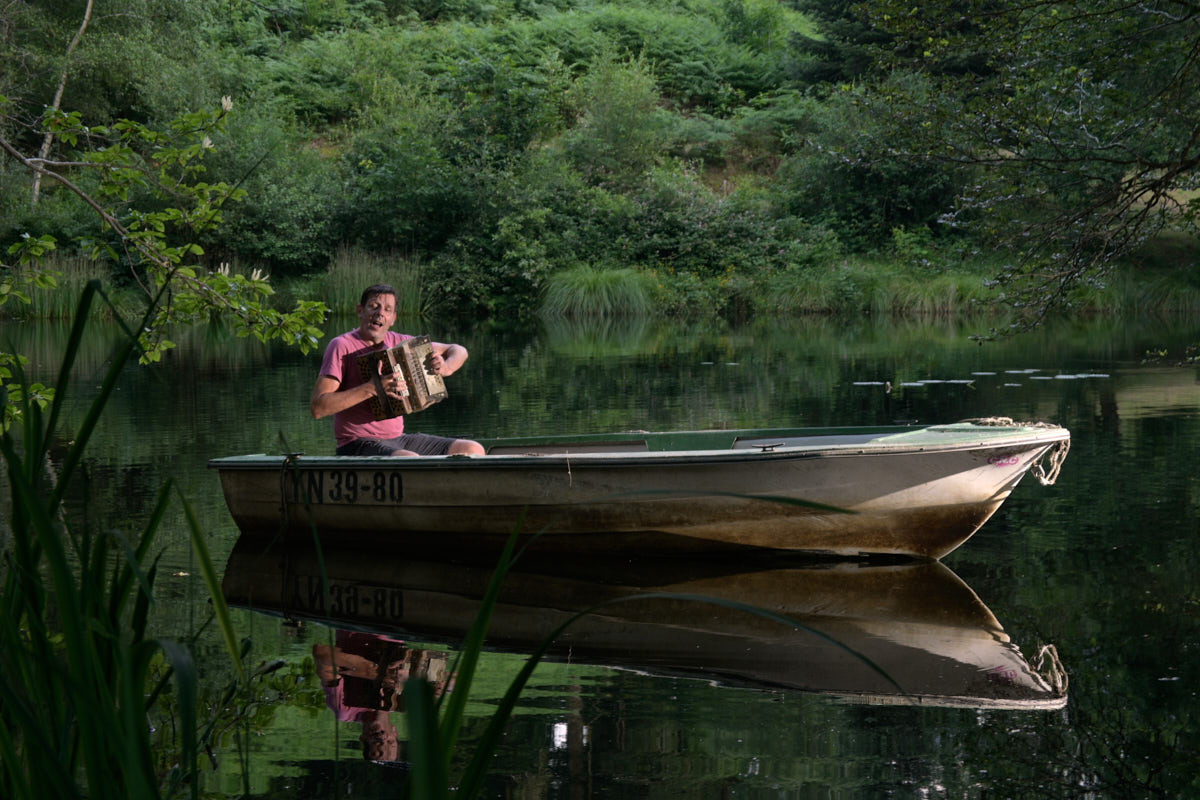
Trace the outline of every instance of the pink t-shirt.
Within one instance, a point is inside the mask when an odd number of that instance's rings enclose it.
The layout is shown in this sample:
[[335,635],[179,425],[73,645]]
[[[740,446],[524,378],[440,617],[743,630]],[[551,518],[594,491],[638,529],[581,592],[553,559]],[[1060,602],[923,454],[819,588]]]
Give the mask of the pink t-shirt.
[[[404,430],[403,416],[375,421],[369,401],[365,401],[334,415],[334,431],[337,445],[340,446],[362,438],[386,440],[401,436]],[[379,349],[363,338],[359,331],[355,329],[332,339],[327,346],[320,370],[321,375],[330,377],[340,382],[339,391],[356,387],[363,383],[356,361],[357,356],[369,350]],[[388,331],[383,345],[389,349],[414,336]]]

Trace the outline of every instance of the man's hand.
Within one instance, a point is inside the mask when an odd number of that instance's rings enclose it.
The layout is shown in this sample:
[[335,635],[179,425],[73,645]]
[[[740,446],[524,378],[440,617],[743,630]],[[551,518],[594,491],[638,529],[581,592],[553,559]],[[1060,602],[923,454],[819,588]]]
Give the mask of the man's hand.
[[434,349],[425,361],[425,367],[430,374],[440,375],[444,377],[454,374],[468,358],[468,354],[465,348],[456,344],[436,344]]
[[426,366],[429,373],[435,375],[446,375],[451,374],[446,369],[446,363],[442,354],[437,352],[432,352],[428,358]]
[[401,399],[409,396],[409,391],[406,382],[398,371],[391,374],[383,376],[381,382],[385,392],[389,396],[395,399]]

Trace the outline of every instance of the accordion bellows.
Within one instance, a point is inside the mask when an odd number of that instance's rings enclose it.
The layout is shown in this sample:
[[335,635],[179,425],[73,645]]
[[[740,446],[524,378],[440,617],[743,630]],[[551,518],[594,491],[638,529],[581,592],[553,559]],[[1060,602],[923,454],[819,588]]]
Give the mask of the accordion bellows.
[[[374,382],[379,390],[378,395],[369,401],[375,419],[380,420],[418,412],[446,398],[447,394],[442,376],[432,373],[427,365],[433,352],[432,342],[428,336],[419,336],[403,342],[392,348],[365,353],[357,357],[357,365],[364,382]],[[408,387],[403,397],[397,398],[383,393],[381,384],[382,378],[398,371]]]

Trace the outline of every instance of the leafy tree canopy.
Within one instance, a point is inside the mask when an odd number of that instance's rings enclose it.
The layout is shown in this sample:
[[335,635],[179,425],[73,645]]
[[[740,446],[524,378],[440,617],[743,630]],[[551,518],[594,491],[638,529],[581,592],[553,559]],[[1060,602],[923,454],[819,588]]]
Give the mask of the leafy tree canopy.
[[945,223],[972,225],[1013,249],[1014,263],[1000,278],[1010,303],[1025,312],[1018,326],[1036,324],[1050,308],[1068,302],[1080,284],[1101,279],[1119,259],[1165,229],[1195,229],[1200,160],[1200,5],[1195,0],[1023,2],[988,0],[936,0],[915,5],[894,0],[868,0],[865,19],[893,38],[876,52],[878,66],[887,71],[918,71],[936,82],[934,92],[904,93],[893,80],[887,85],[886,111],[923,139],[896,155],[929,163],[952,163],[972,167],[972,177]]
[[[223,182],[204,182],[202,159],[233,103],[227,97],[218,110],[185,114],[162,131],[125,119],[111,126],[83,126],[78,112],[47,111],[45,129],[77,151],[76,160],[68,161],[26,156],[1,136],[0,149],[38,178],[47,178],[91,207],[103,223],[106,235],[98,236],[92,253],[123,265],[147,298],[147,313],[136,330],[142,362],[157,362],[175,344],[167,337],[174,327],[222,318],[230,322],[238,335],[288,342],[307,352],[317,348],[325,305],[302,300],[292,312],[275,311],[266,300],[273,291],[263,275],[238,276],[225,267],[210,271],[196,265],[203,252],[195,237],[221,222],[223,204],[240,199],[244,192]],[[27,236],[7,249],[13,263],[0,265],[0,303],[23,300],[26,287],[53,288],[54,280],[41,265],[41,259],[58,244],[52,235]],[[0,394],[7,395],[6,423],[28,394],[15,378],[22,360],[19,354],[0,354]],[[39,386],[36,401],[44,405],[53,395]],[[0,108],[8,102],[0,95]]]

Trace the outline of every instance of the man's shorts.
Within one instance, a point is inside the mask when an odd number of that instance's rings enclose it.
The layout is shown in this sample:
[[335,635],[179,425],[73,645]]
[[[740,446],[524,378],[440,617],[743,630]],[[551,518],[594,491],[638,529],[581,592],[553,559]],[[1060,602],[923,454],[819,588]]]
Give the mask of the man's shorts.
[[336,452],[338,456],[390,456],[393,451],[400,449],[412,451],[420,455],[446,455],[455,439],[433,435],[417,433],[409,433],[389,440],[359,439],[338,447]]

